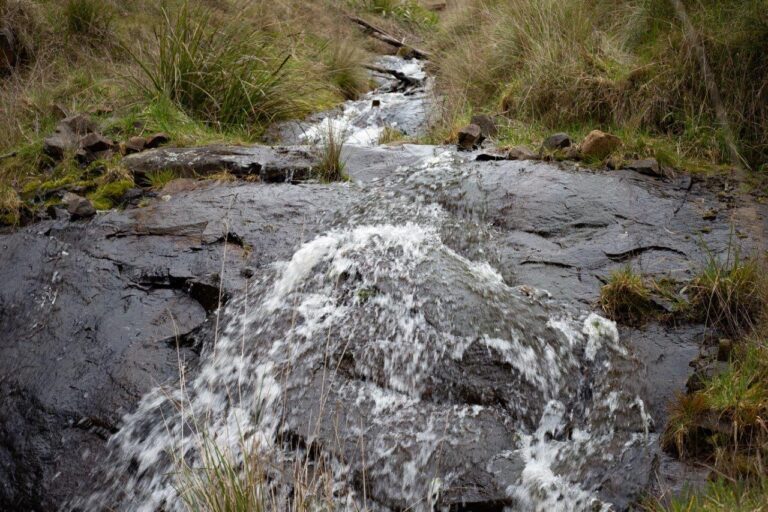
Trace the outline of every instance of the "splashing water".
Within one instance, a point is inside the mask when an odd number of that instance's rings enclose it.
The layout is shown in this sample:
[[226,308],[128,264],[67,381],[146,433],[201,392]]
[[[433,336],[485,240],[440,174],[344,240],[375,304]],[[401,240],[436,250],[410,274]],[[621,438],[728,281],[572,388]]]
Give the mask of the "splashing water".
[[[452,212],[443,199],[466,174],[454,153],[444,152],[414,168],[400,170],[362,195],[327,232],[300,247],[290,260],[273,265],[243,296],[228,303],[222,335],[203,350],[198,375],[179,386],[158,388],[147,396],[110,442],[111,455],[101,469],[95,493],[78,501],[75,508],[95,510],[107,507],[130,511],[186,510],[179,496],[179,459],[192,468],[204,465],[201,438],[232,453],[240,463],[249,451],[261,453],[279,467],[303,453],[325,458],[333,472],[336,509],[403,510],[457,509],[483,503],[493,510],[571,511],[609,510],[625,479],[638,478],[648,454],[650,420],[632,382],[636,364],[620,340],[614,324],[596,315],[571,311],[538,289],[509,286],[494,268],[491,231],[469,212]],[[269,485],[289,489],[292,482],[276,470]]]

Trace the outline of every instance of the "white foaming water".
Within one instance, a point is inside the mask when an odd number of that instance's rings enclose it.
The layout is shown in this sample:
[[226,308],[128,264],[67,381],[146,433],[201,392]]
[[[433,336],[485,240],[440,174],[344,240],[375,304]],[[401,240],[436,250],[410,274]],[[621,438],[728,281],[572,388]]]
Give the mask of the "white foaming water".
[[335,227],[298,248],[289,260],[274,264],[245,294],[226,305],[223,333],[205,347],[197,373],[183,384],[158,388],[143,399],[110,442],[110,457],[99,470],[98,491],[74,504],[82,510],[113,509],[144,512],[186,510],[178,490],[185,485],[179,461],[194,469],[206,465],[205,451],[213,445],[240,464],[249,451],[271,460],[269,476],[285,510],[290,506],[291,477],[282,470],[307,453],[319,452],[332,470],[337,510],[445,509],[459,504],[496,503],[514,510],[549,511],[610,510],[606,481],[626,471],[625,458],[642,457],[649,439],[650,418],[632,386],[632,359],[619,339],[615,324],[594,314],[573,312],[551,300],[545,291],[509,286],[490,260],[484,258],[486,240],[492,243],[487,226],[444,209],[439,199],[443,190],[466,175],[453,152],[446,151],[411,169],[400,169],[390,180],[362,197]]
[[[301,142],[309,144],[323,143],[329,133],[340,134],[347,145],[368,146],[377,145],[382,134],[386,128],[402,131],[405,135],[416,135],[418,130],[424,126],[427,115],[427,89],[404,92],[384,92],[379,90],[368,93],[359,100],[346,102],[341,112],[330,114],[304,128],[299,138]],[[427,82],[427,76],[420,61],[406,61],[397,57],[383,57],[378,63],[388,69],[400,72],[413,79]]]

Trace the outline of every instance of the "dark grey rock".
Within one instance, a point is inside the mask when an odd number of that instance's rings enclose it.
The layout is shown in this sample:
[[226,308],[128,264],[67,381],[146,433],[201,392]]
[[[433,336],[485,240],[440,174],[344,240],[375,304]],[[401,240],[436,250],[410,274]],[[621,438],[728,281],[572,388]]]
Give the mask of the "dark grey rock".
[[62,199],[62,204],[66,205],[67,210],[72,220],[86,219],[92,217],[96,214],[96,210],[90,200],[81,196],[68,192],[64,192]]
[[238,177],[258,176],[265,182],[286,182],[306,180],[311,177],[312,168],[320,161],[306,146],[282,147],[254,146],[250,147],[216,146],[205,146],[192,148],[161,148],[127,156],[123,160],[124,165],[133,173],[137,183],[145,182],[148,173],[166,169],[175,171],[182,177],[204,176],[226,171]]
[[649,159],[635,160],[625,164],[625,168],[639,173],[645,175],[659,178],[664,176],[663,170],[656,159],[648,158]]
[[170,135],[160,132],[148,136],[145,140],[144,148],[148,149],[152,149],[157,148],[170,142],[171,140]]
[[508,151],[507,158],[510,160],[535,160],[539,158],[539,156],[528,148],[524,146],[515,146]]
[[498,128],[494,119],[491,115],[485,114],[481,114],[479,115],[474,115],[471,119],[470,123],[479,126],[481,129],[481,133],[484,138],[490,138],[495,137],[498,133]]
[[461,129],[458,133],[458,148],[461,150],[469,151],[478,147],[484,139],[481,128],[475,124],[471,124]]
[[571,146],[572,142],[570,136],[565,133],[556,133],[546,138],[541,146],[546,150],[552,151],[560,149],[564,149]]
[[43,152],[54,160],[61,160],[67,152],[79,150],[80,146],[80,140],[85,136],[94,132],[97,127],[88,115],[75,115],[63,119],[57,126],[53,134],[43,140]]

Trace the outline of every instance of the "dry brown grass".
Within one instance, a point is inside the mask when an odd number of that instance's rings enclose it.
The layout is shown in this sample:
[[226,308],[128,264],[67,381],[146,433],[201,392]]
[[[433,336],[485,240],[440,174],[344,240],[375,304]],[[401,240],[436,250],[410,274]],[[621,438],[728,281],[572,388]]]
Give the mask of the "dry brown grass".
[[[687,3],[692,30],[686,31],[670,1],[658,0],[617,2],[610,0],[522,1],[478,0],[455,3],[450,13],[443,18],[441,34],[434,41],[439,88],[451,99],[445,116],[447,124],[471,110],[495,109],[514,119],[541,124],[547,129],[564,129],[586,125],[647,132],[671,138],[685,155],[715,162],[732,163],[728,137],[732,134],[742,155],[755,168],[768,160],[768,66],[763,49],[768,33],[768,12],[764,1]],[[718,107],[727,114],[729,126],[723,126],[717,114]],[[706,62],[704,67],[699,51],[702,47]]]

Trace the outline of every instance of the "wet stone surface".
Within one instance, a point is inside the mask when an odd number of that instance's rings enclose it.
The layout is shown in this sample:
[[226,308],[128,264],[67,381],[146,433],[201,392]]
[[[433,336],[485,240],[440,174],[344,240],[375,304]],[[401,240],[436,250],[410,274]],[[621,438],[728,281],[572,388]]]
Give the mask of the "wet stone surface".
[[[213,173],[224,168],[239,176],[260,175],[262,183],[181,180],[168,185],[147,207],[113,211],[82,222],[46,221],[0,237],[0,403],[0,510],[179,510],[170,450],[200,464],[197,433],[238,452],[240,439],[287,466],[307,448],[331,462],[341,508],[361,503],[363,492],[374,510],[428,509],[432,504],[456,510],[578,510],[623,509],[671,471],[667,458],[658,464],[658,432],[669,398],[684,386],[701,327],[649,325],[641,329],[619,328],[593,314],[600,287],[611,271],[630,264],[641,273],[686,280],[708,251],[721,256],[732,238],[726,216],[705,220],[708,210],[728,211],[704,185],[684,176],[663,181],[631,171],[595,172],[529,161],[474,161],[474,155],[426,146],[369,147],[387,125],[410,131],[424,127],[427,89],[401,90],[378,91],[340,111],[356,140],[343,152],[351,182],[338,184],[290,183],[317,158],[311,147],[160,149],[126,158],[136,175],[175,166],[184,173]],[[314,143],[329,120],[321,115],[290,135],[300,143]],[[420,66],[392,58],[380,64],[414,76]],[[199,421],[194,428],[179,417],[178,402]],[[287,179],[263,179],[269,169],[278,169]],[[765,211],[752,211],[749,222],[765,222]],[[274,476],[278,490],[291,487],[279,473]]]

